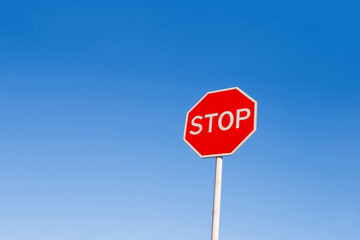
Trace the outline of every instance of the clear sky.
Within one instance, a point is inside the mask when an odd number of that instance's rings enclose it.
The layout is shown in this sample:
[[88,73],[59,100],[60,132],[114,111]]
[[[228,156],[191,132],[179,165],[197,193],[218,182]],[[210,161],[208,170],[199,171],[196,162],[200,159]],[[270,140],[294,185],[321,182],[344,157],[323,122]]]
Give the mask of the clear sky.
[[215,158],[200,159],[182,139],[186,113],[206,92],[237,86],[258,101],[258,131],[232,156],[224,158],[220,229],[220,239],[273,240],[360,240],[360,24],[360,4],[358,0],[326,1],[235,1],[231,0],[203,1],[123,1],[20,1],[0,1],[0,239],[5,240],[191,240],[210,239]]

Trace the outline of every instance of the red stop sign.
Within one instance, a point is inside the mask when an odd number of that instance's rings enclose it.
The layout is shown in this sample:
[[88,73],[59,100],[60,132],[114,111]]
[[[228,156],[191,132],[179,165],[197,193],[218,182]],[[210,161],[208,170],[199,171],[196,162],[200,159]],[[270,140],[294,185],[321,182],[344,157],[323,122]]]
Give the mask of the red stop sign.
[[217,91],[209,92],[187,113],[184,134],[184,140],[201,158],[231,155],[256,131],[257,102],[240,89],[236,87]]

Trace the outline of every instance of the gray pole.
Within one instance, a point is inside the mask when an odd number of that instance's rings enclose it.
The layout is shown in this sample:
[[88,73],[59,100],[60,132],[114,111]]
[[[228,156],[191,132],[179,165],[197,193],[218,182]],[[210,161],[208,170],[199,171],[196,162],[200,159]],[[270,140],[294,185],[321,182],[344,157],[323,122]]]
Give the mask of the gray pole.
[[222,167],[223,161],[222,157],[216,157],[216,163],[214,191],[213,213],[212,227],[212,231],[211,240],[218,240],[219,238],[219,231],[220,211],[221,190],[222,172]]

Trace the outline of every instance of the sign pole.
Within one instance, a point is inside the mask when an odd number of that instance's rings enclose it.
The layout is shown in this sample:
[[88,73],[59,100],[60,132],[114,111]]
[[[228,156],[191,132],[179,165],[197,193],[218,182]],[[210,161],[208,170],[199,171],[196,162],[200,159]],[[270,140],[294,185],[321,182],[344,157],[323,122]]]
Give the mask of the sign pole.
[[222,172],[223,158],[221,157],[216,157],[215,181],[214,186],[214,195],[213,210],[212,231],[211,240],[218,240],[219,238],[219,231],[220,211],[221,190]]
[[213,208],[211,240],[219,240],[219,235],[220,207],[223,156],[228,156],[234,154],[251,135],[256,131],[257,117],[257,102],[243,91],[237,87],[225,89],[216,91],[208,92],[187,112],[186,116],[183,140],[202,158],[216,157],[215,179]]

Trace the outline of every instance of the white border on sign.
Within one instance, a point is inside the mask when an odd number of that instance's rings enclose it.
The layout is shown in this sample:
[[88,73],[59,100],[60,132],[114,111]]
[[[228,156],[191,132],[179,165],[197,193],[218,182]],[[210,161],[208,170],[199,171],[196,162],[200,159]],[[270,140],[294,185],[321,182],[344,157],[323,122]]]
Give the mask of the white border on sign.
[[[248,139],[257,129],[257,101],[255,100],[239,88],[237,87],[233,87],[231,88],[230,88],[219,90],[208,92],[187,112],[186,116],[184,132],[183,139],[201,158],[218,157],[225,156],[229,156],[234,154]],[[242,93],[244,95],[249,99],[255,104],[254,109],[254,128],[252,132],[230,153],[219,154],[211,155],[202,155],[185,139],[186,135],[186,125],[188,118],[189,113],[209,94],[226,91],[231,90],[235,89]]]

